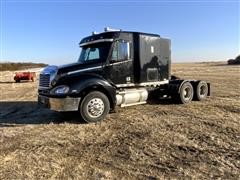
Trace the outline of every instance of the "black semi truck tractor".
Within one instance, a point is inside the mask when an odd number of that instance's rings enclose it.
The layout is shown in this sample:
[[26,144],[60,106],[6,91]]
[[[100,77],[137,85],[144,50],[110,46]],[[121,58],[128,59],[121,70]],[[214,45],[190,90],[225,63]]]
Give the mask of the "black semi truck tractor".
[[117,30],[106,28],[102,33],[94,33],[90,36],[83,38],[80,43],[81,51],[79,59],[76,63],[59,66],[48,66],[40,73],[38,95],[38,102],[51,110],[60,111],[78,111],[83,120],[87,122],[96,122],[104,119],[107,114],[117,106],[123,107],[147,103],[150,97],[162,97],[171,98],[175,100],[179,103],[185,104],[190,102],[194,99],[200,101],[206,99],[210,94],[210,84],[200,80],[185,80],[171,77],[171,57],[170,40],[155,34]]

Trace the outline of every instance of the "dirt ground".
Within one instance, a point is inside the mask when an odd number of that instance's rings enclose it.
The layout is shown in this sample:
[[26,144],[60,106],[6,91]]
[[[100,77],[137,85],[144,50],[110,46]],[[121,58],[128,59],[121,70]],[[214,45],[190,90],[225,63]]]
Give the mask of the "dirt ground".
[[37,107],[37,82],[14,83],[12,79],[14,72],[0,72],[0,179],[84,179],[153,179],[174,178],[215,179],[219,178],[228,179],[240,179],[240,65],[230,66],[223,63],[191,63],[187,64],[174,64],[172,70],[175,75],[185,78],[203,79],[211,83],[212,97],[203,102],[195,102],[185,105],[174,104],[169,101],[162,102],[116,109],[116,113],[111,113],[102,123],[88,124],[79,121],[78,114],[67,113],[61,114]]

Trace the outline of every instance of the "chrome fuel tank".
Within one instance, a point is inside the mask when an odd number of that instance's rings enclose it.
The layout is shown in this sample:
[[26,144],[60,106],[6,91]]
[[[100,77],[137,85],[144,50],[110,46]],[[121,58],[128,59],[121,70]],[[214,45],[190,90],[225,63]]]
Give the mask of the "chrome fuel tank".
[[146,101],[148,97],[148,91],[144,88],[136,88],[132,89],[125,89],[121,91],[120,90],[116,96],[117,103],[116,104],[116,105],[120,105],[122,107],[134,105],[142,104],[146,103]]

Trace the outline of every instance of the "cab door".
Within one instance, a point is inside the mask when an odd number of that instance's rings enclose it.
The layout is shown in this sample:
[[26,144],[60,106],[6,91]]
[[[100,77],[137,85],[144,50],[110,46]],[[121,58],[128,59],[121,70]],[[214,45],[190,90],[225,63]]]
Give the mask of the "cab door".
[[119,87],[123,86],[129,86],[132,84],[133,84],[133,54],[131,53],[132,49],[132,44],[129,42],[125,40],[118,40],[113,43],[112,51],[110,54],[109,62],[106,68],[107,68],[108,77],[110,81],[114,83],[115,85]]

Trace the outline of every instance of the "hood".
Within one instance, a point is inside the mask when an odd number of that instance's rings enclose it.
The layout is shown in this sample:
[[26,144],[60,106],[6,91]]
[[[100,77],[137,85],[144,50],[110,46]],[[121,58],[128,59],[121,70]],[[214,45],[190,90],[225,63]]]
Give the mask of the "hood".
[[77,71],[84,71],[84,69],[88,70],[89,69],[96,67],[102,66],[102,63],[97,62],[99,63],[93,62],[95,63],[84,63],[86,64],[78,63],[74,63],[63,65],[58,67],[58,74],[62,74],[69,73]]

